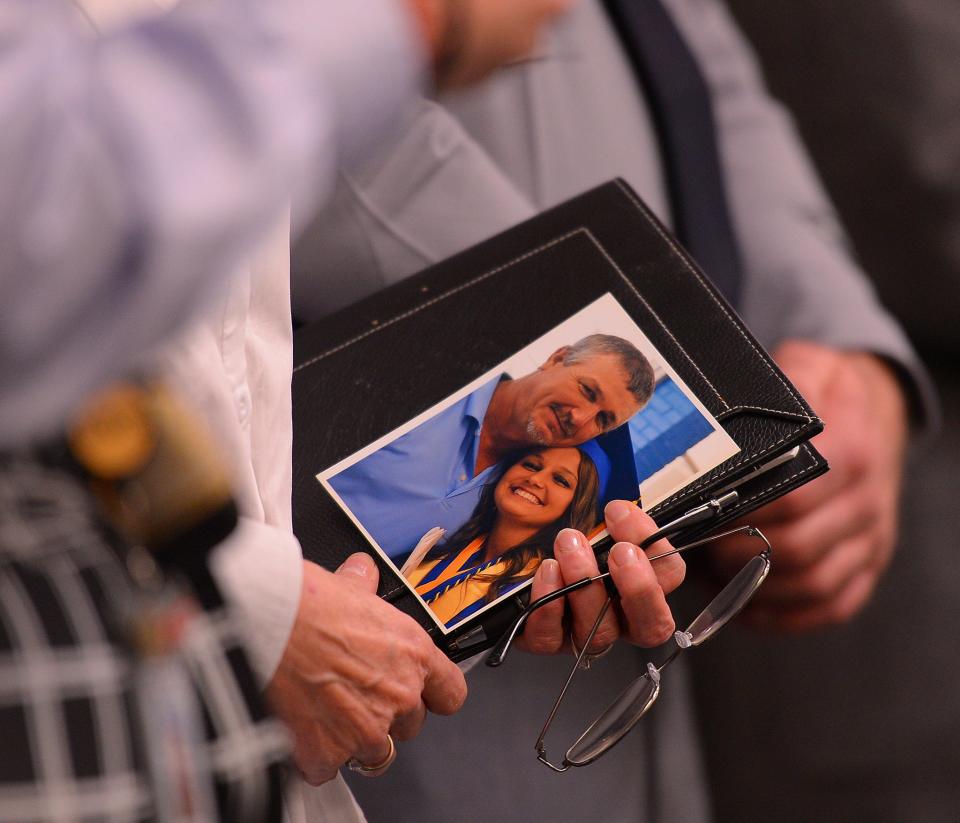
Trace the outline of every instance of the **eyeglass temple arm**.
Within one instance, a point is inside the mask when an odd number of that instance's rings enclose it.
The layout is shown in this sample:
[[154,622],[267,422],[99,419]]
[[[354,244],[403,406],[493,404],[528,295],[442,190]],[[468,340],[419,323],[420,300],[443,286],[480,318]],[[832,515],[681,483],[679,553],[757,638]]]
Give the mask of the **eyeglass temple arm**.
[[[641,550],[645,550],[660,540],[672,536],[689,528],[707,522],[738,502],[739,496],[737,492],[732,491],[691,510],[665,525],[657,531],[643,540],[638,546]],[[609,555],[614,543],[612,536],[608,536],[603,541],[597,556],[600,567],[606,567]],[[657,559],[676,553],[676,549],[657,556],[650,560]]]
[[570,767],[566,760],[563,765],[558,767],[547,758],[545,743],[545,738],[556,716],[562,702],[577,671],[580,667],[587,654],[587,650],[604,618],[613,600],[608,596],[591,629],[559,694],[554,703],[535,744],[538,759],[553,770],[559,772],[564,772]]
[[[609,570],[596,576],[582,579],[531,602],[515,620],[493,648],[486,661],[486,666],[495,667],[502,665],[516,637],[532,613],[543,606],[569,593],[601,580],[609,580]],[[680,517],[668,523],[641,542],[638,548],[645,550],[658,541],[691,527],[708,521],[738,501],[739,497],[736,491],[732,491],[691,510]],[[599,565],[605,566],[613,543],[612,537],[608,536],[599,545],[604,546],[597,556]],[[700,544],[701,541],[680,548],[676,548],[650,558],[650,562],[671,555]]]
[[578,590],[606,577],[608,572],[595,577],[585,578],[541,597],[529,604],[524,610],[513,622],[509,628],[496,644],[486,662],[487,666],[496,667],[502,664],[515,638],[525,624],[528,617],[535,611],[547,604],[563,597],[568,593]]

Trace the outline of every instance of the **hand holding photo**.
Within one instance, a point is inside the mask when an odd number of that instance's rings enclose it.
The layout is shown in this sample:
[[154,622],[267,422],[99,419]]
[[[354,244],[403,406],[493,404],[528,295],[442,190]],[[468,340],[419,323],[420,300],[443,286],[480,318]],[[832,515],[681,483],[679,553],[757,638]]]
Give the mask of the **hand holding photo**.
[[535,447],[501,462],[501,471],[485,486],[471,518],[445,541],[442,530],[431,530],[418,545],[400,571],[444,624],[454,625],[532,578],[542,560],[550,556],[558,531],[570,527],[589,534],[598,524],[599,513],[610,498],[636,495],[637,482],[616,489],[610,485],[610,458],[594,439],[576,447]]
[[552,556],[554,538],[562,528],[573,527],[588,534],[599,529],[603,507],[610,499],[640,500],[648,510],[739,451],[735,444],[609,293],[574,315],[470,385],[317,477],[384,558],[391,562],[446,632],[529,583],[543,559]]

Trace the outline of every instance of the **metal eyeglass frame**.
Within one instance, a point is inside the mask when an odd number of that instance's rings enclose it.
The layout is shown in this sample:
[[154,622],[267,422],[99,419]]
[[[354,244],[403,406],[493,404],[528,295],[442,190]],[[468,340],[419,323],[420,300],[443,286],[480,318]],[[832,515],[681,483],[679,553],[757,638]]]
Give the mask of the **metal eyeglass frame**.
[[[651,557],[650,562],[740,533],[759,538],[766,547],[737,574],[684,631],[675,633],[676,648],[659,667],[648,663],[646,672],[630,684],[618,697],[584,732],[567,751],[561,767],[551,763],[545,754],[545,738],[576,673],[583,665],[590,644],[616,594],[608,571],[573,583],[534,601],[519,615],[489,655],[487,665],[496,667],[502,664],[525,622],[534,611],[568,593],[602,580],[610,592],[547,718],[536,743],[537,759],[555,771],[563,772],[574,766],[585,766],[594,761],[621,740],[653,705],[660,692],[660,674],[685,648],[703,644],[744,607],[769,574],[772,548],[766,538],[756,527],[744,526],[698,540]],[[664,538],[714,518],[738,500],[736,492],[730,492],[672,521],[644,540],[639,547],[644,550]],[[603,563],[609,550],[598,555]],[[593,737],[599,737],[598,743],[591,744]],[[611,734],[596,734],[609,729]]]
[[545,738],[576,673],[582,666],[586,649],[610,604],[608,600],[578,656],[552,708],[536,742],[537,759],[555,771],[564,772],[570,768],[589,765],[608,751],[626,735],[652,707],[660,693],[662,672],[684,649],[702,645],[743,609],[769,574],[771,563],[771,546],[765,536],[756,527],[744,526],[684,546],[674,551],[683,551],[738,533],[759,538],[766,548],[752,558],[690,624],[686,630],[674,633],[675,648],[658,667],[648,661],[647,671],[635,680],[598,716],[566,751],[561,765],[555,765],[546,757]]

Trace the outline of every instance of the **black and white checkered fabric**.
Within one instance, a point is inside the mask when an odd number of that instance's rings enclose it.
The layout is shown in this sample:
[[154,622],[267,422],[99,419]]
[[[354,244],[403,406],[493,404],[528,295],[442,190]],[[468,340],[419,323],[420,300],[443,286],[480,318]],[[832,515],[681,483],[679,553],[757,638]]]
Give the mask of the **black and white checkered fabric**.
[[[179,653],[150,659],[138,655],[126,640],[124,616],[136,609],[139,595],[112,540],[99,525],[85,490],[69,473],[28,456],[0,456],[0,823],[137,823],[144,821],[256,823],[281,820],[281,792],[289,743],[285,730],[262,711],[257,687],[242,653],[237,629],[228,613],[204,614],[191,621]],[[174,726],[180,732],[175,752],[154,731]],[[158,764],[171,761],[188,766],[172,782]]]

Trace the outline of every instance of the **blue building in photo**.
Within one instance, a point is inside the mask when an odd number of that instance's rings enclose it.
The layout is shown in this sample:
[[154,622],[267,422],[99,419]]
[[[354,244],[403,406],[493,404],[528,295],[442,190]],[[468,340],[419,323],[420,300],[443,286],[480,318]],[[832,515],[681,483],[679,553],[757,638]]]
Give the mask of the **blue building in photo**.
[[713,432],[713,428],[709,422],[685,395],[672,379],[665,377],[657,383],[653,396],[646,406],[628,422],[633,447],[638,479],[641,483],[688,450]]

